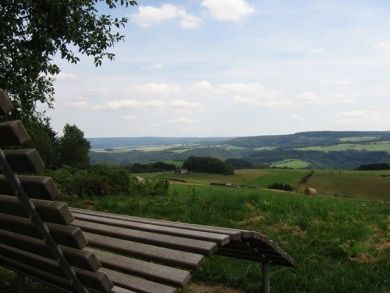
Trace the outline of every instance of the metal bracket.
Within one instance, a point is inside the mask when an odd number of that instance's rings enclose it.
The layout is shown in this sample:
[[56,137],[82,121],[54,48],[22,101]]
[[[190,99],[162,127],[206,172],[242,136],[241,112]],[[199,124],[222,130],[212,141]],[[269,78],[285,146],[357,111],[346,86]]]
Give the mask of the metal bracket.
[[[6,179],[11,186],[20,203],[29,217],[31,221],[37,230],[37,231],[47,246],[49,251],[64,273],[77,293],[88,293],[88,291],[78,278],[74,270],[64,256],[62,251],[53,238],[47,226],[42,220],[35,207],[22,185],[18,177],[15,173],[7,160],[3,151],[0,147],[0,166]],[[19,283],[19,276],[18,281]]]
[[263,262],[262,265],[262,293],[270,293],[270,264],[267,262]]

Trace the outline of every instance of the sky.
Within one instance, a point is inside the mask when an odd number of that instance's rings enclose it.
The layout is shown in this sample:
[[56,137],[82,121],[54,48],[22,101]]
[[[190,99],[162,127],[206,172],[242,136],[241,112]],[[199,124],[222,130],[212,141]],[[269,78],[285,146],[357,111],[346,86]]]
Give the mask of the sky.
[[77,124],[88,137],[187,136],[203,137],[220,136],[228,137],[293,133],[304,131],[329,130],[390,130],[390,1],[368,0],[224,0],[152,1],[138,0],[139,7],[122,8],[110,11],[102,6],[101,12],[128,17],[129,21],[123,32],[126,38],[112,50],[116,55],[114,62],[106,60],[101,67],[95,67],[91,58],[81,56],[81,62],[76,65],[57,59],[62,71],[55,80],[56,97],[55,108],[48,111],[53,128],[60,133],[65,123]]

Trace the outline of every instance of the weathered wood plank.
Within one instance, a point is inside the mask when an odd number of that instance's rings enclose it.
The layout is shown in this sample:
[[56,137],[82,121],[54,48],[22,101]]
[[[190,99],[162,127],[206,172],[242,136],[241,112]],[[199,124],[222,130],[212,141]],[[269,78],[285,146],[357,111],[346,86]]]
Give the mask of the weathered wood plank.
[[223,234],[229,235],[232,240],[238,240],[245,236],[250,237],[253,232],[245,230],[240,230],[229,228],[225,228],[210,226],[170,221],[145,218],[123,215],[109,213],[75,208],[71,208],[72,212],[90,215],[94,215],[109,218],[116,219],[149,224],[158,225],[166,227],[173,227],[186,229],[191,230]]
[[146,280],[141,278],[118,272],[103,268],[102,267],[101,271],[107,274],[110,279],[112,280],[114,284],[131,290],[135,290],[139,292],[150,293],[173,293],[177,291],[176,288],[157,283]]
[[28,142],[30,138],[26,130],[22,124],[21,121],[17,120],[16,121],[12,121],[4,122],[0,123],[0,145],[1,147],[10,146],[18,146],[23,145],[27,142]]
[[91,250],[97,257],[104,267],[114,270],[119,271],[140,277],[163,284],[172,285],[178,287],[184,287],[189,281],[192,275],[187,271],[158,264],[128,257],[96,249],[88,248],[86,250]]
[[[20,234],[3,230],[0,229],[0,243],[6,245],[32,253],[47,258],[51,258],[50,252],[48,250],[46,245],[43,240],[30,237]],[[92,271],[97,271],[101,266],[101,265],[96,256],[96,255],[85,249],[82,250],[60,245],[60,247],[68,261],[73,266]]]
[[18,262],[12,259],[2,255],[0,255],[0,265],[1,265],[11,270],[21,272],[27,275],[32,278],[57,287],[65,290],[72,291],[72,288],[69,282],[65,279],[52,274],[27,265],[23,262]]
[[32,173],[36,174],[43,170],[45,166],[37,150],[33,149],[16,149],[12,150],[4,150],[6,157],[12,168],[14,172],[19,173]]
[[5,92],[1,89],[0,90],[0,115],[2,115],[6,114],[12,110],[12,105],[8,97]]
[[219,234],[207,232],[190,230],[186,229],[169,227],[162,226],[129,221],[114,219],[106,218],[98,216],[87,215],[78,213],[73,213],[76,219],[85,221],[98,223],[105,224],[113,226],[133,229],[138,230],[151,232],[188,238],[209,241],[216,242],[219,246],[225,245],[230,242],[229,236],[224,234]]
[[[48,200],[53,200],[59,197],[59,192],[54,182],[51,177],[37,176],[28,176],[20,175],[19,178],[22,184],[28,195],[32,198]],[[9,195],[13,195],[15,194],[13,190],[9,184],[6,180],[3,175],[0,175],[0,194]]]
[[[49,222],[59,224],[67,225],[71,223],[74,219],[73,215],[68,208],[66,203],[54,201],[50,201],[33,199],[33,202],[36,208],[41,217],[45,222]],[[25,211],[17,198],[13,196],[0,195],[0,213],[18,216],[19,217],[28,217]]]
[[137,292],[133,291],[123,288],[116,286],[115,286],[111,289],[111,293],[135,293]]
[[[53,237],[58,244],[67,246],[75,248],[83,249],[87,245],[87,241],[80,229],[76,227],[60,225],[51,223],[46,223]],[[31,237],[40,239],[40,236],[37,232],[34,226],[29,219],[8,215],[0,213],[0,217],[1,229],[22,234]]]
[[[0,255],[11,259],[17,262],[20,262],[26,265],[34,268],[40,271],[45,271],[56,276],[61,278],[64,277],[64,273],[58,264],[53,260],[35,255],[6,245],[0,244]],[[108,278],[106,274],[100,271],[94,272],[90,272],[86,270],[75,268],[75,271],[80,280],[85,286],[101,291],[105,292],[109,292],[113,285],[109,278]]]
[[199,267],[203,263],[205,259],[203,255],[180,251],[131,241],[116,238],[108,236],[104,236],[87,232],[83,232],[84,236],[88,239],[89,245],[95,247],[120,253],[128,256],[132,256],[151,261],[155,261],[170,265],[180,266],[193,269]]
[[210,255],[217,250],[217,244],[213,242],[191,239],[155,233],[141,231],[132,229],[124,228],[90,222],[76,220],[72,222],[72,226],[78,227],[85,231],[108,236],[149,244],[172,248],[185,251]]

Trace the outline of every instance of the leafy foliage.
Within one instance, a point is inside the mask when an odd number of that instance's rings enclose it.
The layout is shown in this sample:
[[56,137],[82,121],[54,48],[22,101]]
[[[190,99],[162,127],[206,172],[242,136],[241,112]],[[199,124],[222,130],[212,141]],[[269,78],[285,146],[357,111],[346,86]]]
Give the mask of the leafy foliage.
[[390,165],[386,163],[380,163],[376,164],[372,164],[362,165],[357,168],[357,170],[390,170]]
[[225,163],[231,166],[232,168],[237,169],[246,169],[253,168],[253,164],[244,159],[240,159],[232,158],[230,159],[225,160]]
[[273,183],[267,186],[269,187],[267,188],[272,189],[288,191],[293,191],[293,187],[292,186],[288,184],[278,183]]
[[218,159],[210,157],[198,157],[192,156],[185,160],[183,164],[183,168],[190,170],[188,171],[197,172],[201,172],[214,173],[228,175],[234,174],[234,169],[229,165]]
[[61,165],[68,165],[74,167],[85,167],[89,165],[89,156],[90,143],[84,138],[84,134],[76,125],[72,125],[66,124],[64,128],[64,135],[60,138],[59,151],[59,157]]
[[36,102],[46,103],[51,107],[54,98],[53,77],[61,71],[53,60],[56,55],[72,63],[76,63],[80,60],[77,53],[92,56],[96,66],[101,65],[104,58],[113,59],[114,55],[108,50],[124,37],[118,30],[127,23],[127,17],[115,18],[110,15],[98,11],[97,7],[102,1],[108,8],[112,9],[118,6],[126,6],[136,5],[135,0],[41,0],[37,1],[25,0],[18,1],[0,1],[0,22],[1,26],[0,33],[0,88],[4,89],[12,99],[15,107],[13,115],[27,119],[41,116],[36,109]]
[[129,167],[130,172],[135,173],[140,173],[157,172],[168,171],[172,171],[176,170],[176,166],[173,164],[169,164],[162,162],[157,162],[153,163],[150,163],[146,164],[136,163]]

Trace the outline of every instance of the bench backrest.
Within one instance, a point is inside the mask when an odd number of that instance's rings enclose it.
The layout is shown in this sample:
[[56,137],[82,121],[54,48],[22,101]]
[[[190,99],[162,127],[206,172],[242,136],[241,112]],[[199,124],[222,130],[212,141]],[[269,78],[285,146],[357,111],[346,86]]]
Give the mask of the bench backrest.
[[[30,139],[21,121],[9,121],[0,123],[0,265],[48,284],[74,292],[110,292],[114,285],[106,274],[100,271],[101,265],[94,253],[84,250],[88,243],[80,228],[72,226],[73,216],[66,204],[57,200],[59,192],[51,177],[35,176],[45,167],[36,149],[25,149],[21,148]],[[0,115],[5,115],[12,110],[12,105],[6,94],[0,88]]]

